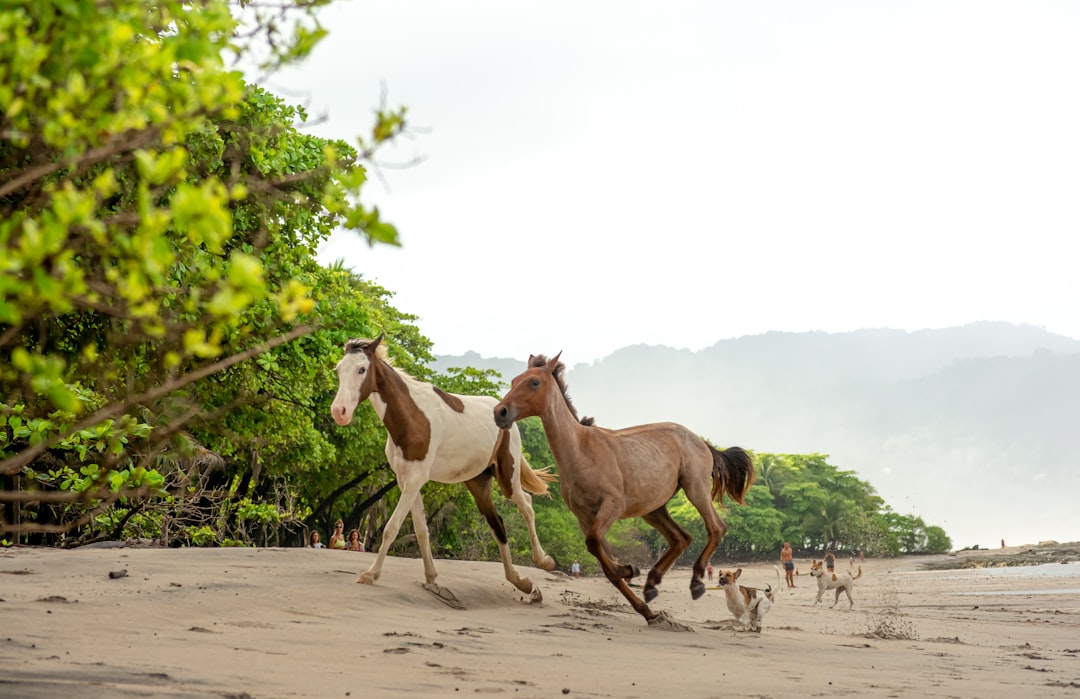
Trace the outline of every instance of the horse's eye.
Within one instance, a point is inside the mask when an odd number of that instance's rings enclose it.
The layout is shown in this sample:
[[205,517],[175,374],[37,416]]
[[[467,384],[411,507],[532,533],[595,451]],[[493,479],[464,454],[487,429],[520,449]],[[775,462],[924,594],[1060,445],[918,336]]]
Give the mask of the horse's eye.
[[533,388],[537,388],[540,386],[540,382],[538,378],[533,378],[530,383],[530,384]]
[[358,371],[358,374],[364,374],[366,371],[366,367],[360,367]]

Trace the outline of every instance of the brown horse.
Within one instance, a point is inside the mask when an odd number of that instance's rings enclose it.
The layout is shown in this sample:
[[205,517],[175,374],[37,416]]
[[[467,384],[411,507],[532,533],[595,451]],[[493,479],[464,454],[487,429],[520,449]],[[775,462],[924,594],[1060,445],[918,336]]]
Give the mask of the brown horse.
[[[511,382],[511,389],[494,408],[495,423],[506,430],[521,418],[540,416],[559,471],[562,496],[585,534],[587,547],[598,560],[606,576],[649,623],[671,623],[664,615],[652,612],[646,603],[654,599],[664,574],[690,544],[691,536],[673,520],[666,505],[680,488],[702,516],[709,536],[694,565],[690,589],[693,600],[705,594],[704,567],[727,530],[711,501],[721,501],[724,491],[739,504],[754,480],[752,457],[739,446],[720,451],[689,430],[675,423],[657,423],[614,430],[593,426],[592,418],[579,419],[566,392],[559,354],[549,361],[543,356],[530,357],[528,369]],[[662,533],[669,546],[647,575],[643,602],[626,583],[639,572],[632,566],[619,564],[612,554],[605,534],[617,520],[638,517]]]

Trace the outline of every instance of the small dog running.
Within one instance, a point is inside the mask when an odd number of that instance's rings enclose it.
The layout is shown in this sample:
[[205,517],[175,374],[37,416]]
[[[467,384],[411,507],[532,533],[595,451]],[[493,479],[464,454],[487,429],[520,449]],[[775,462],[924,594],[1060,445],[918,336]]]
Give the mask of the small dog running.
[[861,566],[859,566],[857,575],[853,576],[849,573],[838,574],[825,571],[823,563],[813,559],[810,574],[817,579],[818,591],[814,604],[819,604],[825,591],[835,589],[835,600],[831,607],[835,607],[839,600],[841,592],[845,593],[849,601],[849,610],[854,606],[852,591],[855,581],[861,577]]
[[775,600],[775,589],[780,587],[780,569],[774,566],[777,577],[777,584],[776,588],[767,585],[764,589],[749,587],[737,583],[742,572],[742,568],[732,571],[720,571],[718,577],[719,586],[724,590],[727,606],[738,622],[752,631],[761,632],[763,619]]

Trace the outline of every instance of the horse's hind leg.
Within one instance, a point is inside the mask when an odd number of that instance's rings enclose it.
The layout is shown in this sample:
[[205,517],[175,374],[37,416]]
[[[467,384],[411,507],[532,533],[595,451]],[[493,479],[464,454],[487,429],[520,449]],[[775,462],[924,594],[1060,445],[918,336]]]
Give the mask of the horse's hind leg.
[[[550,555],[546,553],[537,535],[535,521],[535,513],[533,509],[531,496],[521,488],[518,482],[510,498],[514,503],[526,524],[530,539],[531,556],[534,563],[543,570],[552,571],[555,567],[555,561]],[[521,467],[529,468],[522,458]]]
[[492,497],[490,484],[493,474],[493,469],[489,468],[477,476],[465,482],[477,505],[480,512],[485,518],[494,536],[504,566],[504,570],[507,580],[524,593],[532,596],[533,601],[540,601],[540,592],[528,578],[521,576],[513,566],[504,522],[495,507]]
[[706,565],[726,532],[727,526],[718,514],[713,505],[710,492],[711,464],[710,459],[708,470],[704,471],[702,479],[690,479],[680,482],[687,498],[701,514],[706,528],[707,537],[700,555],[695,561],[690,586],[692,598],[699,599],[705,592],[704,577]]
[[526,523],[530,539],[530,549],[533,562],[543,570],[552,571],[555,566],[555,560],[545,552],[536,532],[535,519],[531,496],[524,489],[522,479],[526,469],[530,469],[522,451],[520,433],[516,426],[511,430],[500,430],[493,453],[496,477],[503,495],[512,500]]
[[673,520],[665,505],[641,518],[659,532],[668,543],[668,548],[649,571],[644,589],[644,596],[647,603],[651,601],[657,596],[656,586],[660,584],[663,576],[674,562],[679,558],[689,545],[691,541],[691,536]]

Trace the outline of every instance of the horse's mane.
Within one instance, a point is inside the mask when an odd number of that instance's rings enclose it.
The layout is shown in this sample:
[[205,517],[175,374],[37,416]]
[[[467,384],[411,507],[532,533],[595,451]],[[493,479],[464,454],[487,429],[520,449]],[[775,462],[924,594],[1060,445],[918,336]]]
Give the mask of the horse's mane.
[[[562,361],[558,361],[553,371],[553,376],[565,400],[567,405],[575,419],[581,424],[585,426],[593,426],[595,422],[594,418],[590,417],[579,418],[576,410],[568,393],[567,386],[563,376],[565,368],[565,364]],[[532,358],[530,367],[535,368],[543,367],[548,363],[548,359],[543,355],[539,355]]]
[[[345,353],[348,354],[364,351],[374,340],[362,338],[353,338],[348,340],[345,346]],[[388,364],[392,364],[392,360],[389,357],[387,349],[385,344],[380,343],[376,349],[376,358],[380,359]]]

